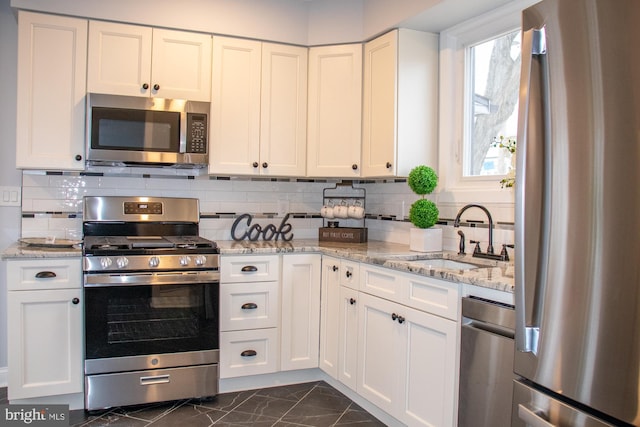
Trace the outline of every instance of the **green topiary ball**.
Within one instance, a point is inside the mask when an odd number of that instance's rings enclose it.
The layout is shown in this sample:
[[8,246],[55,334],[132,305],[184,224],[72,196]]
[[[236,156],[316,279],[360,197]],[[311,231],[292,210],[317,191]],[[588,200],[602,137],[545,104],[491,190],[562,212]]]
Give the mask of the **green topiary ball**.
[[429,228],[437,223],[439,216],[439,210],[433,201],[426,199],[419,199],[411,205],[409,213],[409,220],[418,228]]
[[438,181],[438,177],[435,171],[431,167],[420,165],[411,170],[408,177],[408,185],[415,193],[421,195],[429,194],[436,188]]

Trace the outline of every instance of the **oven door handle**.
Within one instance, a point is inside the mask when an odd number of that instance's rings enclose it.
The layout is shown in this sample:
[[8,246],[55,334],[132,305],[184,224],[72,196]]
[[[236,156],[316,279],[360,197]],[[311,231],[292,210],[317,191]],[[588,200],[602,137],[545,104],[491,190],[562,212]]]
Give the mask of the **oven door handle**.
[[211,270],[209,271],[198,271],[179,273],[162,272],[144,273],[108,274],[84,274],[84,287],[90,287],[134,286],[153,285],[197,284],[202,283],[215,283],[220,281],[220,274],[218,270]]

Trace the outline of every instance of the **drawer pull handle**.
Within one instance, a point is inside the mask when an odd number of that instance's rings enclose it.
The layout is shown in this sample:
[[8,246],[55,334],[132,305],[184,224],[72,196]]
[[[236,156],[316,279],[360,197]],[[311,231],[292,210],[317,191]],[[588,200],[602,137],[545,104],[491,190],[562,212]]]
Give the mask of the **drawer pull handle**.
[[243,310],[250,310],[257,309],[258,307],[256,303],[246,303],[241,306],[242,311]]
[[251,265],[247,265],[247,266],[242,267],[241,272],[257,272],[258,270],[259,269],[255,266]]
[[140,377],[140,385],[144,386],[149,385],[162,384],[169,383],[170,381],[170,375],[163,375],[159,376],[150,376]]
[[252,357],[257,355],[257,352],[254,350],[246,350],[241,353],[242,358],[243,357]]
[[55,272],[49,271],[41,271],[36,274],[35,277],[39,279],[53,278],[57,277]]

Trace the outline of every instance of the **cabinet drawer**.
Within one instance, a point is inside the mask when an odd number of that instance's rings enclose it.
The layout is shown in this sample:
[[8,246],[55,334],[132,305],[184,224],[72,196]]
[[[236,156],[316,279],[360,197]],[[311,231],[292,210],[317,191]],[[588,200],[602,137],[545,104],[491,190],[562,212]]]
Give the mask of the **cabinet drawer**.
[[12,291],[19,290],[38,290],[59,289],[82,288],[82,274],[81,259],[50,259],[42,258],[35,260],[12,260],[7,263],[7,275],[8,281],[7,288]]
[[247,255],[243,256],[221,256],[221,283],[238,282],[249,282],[274,281],[279,279],[279,255],[262,256]]
[[340,263],[340,285],[349,287],[349,288],[357,290],[359,288],[360,274],[360,263],[355,261],[341,260]]
[[226,331],[260,328],[276,327],[278,323],[279,289],[278,282],[244,283],[221,283],[220,288],[220,331]]
[[279,365],[279,341],[277,328],[224,332],[220,333],[220,378],[228,378],[276,372]]
[[402,291],[402,282],[401,275],[397,271],[365,264],[360,265],[360,291],[366,292],[373,295],[399,302],[401,301]]
[[458,316],[458,310],[460,294],[458,284],[420,276],[408,274],[403,276],[403,290],[405,294],[402,302],[407,305],[416,309],[453,320],[457,322]]

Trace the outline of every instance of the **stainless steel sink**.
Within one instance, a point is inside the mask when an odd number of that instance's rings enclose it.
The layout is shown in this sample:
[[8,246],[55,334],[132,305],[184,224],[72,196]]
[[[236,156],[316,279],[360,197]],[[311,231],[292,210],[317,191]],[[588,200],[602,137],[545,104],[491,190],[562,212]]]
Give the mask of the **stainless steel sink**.
[[413,260],[409,262],[412,264],[416,264],[426,268],[440,269],[461,270],[469,270],[473,269],[480,268],[480,266],[474,264],[463,262],[446,259],[436,258],[437,259]]

